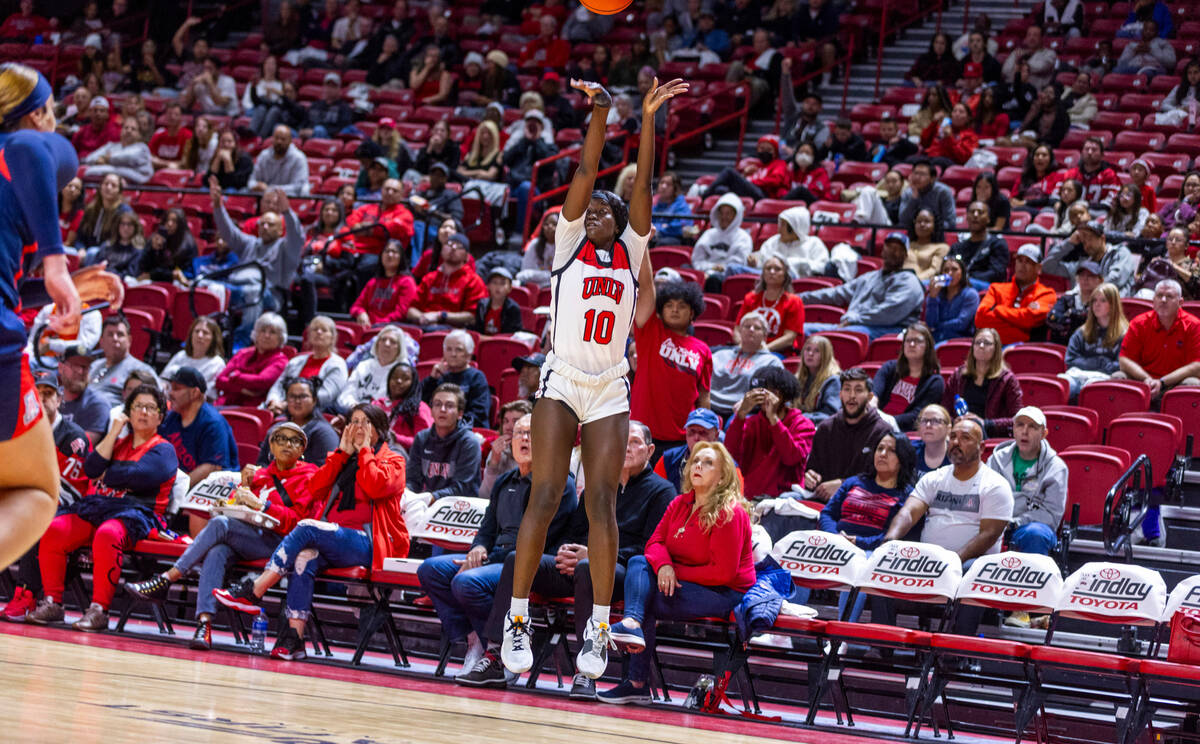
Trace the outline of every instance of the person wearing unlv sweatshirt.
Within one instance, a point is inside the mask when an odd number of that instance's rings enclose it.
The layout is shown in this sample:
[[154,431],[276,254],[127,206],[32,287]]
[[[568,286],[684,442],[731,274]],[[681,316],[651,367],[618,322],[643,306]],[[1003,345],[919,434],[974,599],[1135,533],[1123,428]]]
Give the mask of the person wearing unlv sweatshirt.
[[41,626],[62,620],[65,577],[71,552],[90,544],[93,557],[93,601],[74,626],[78,631],[93,632],[107,630],[107,612],[114,594],[125,549],[166,526],[163,520],[178,465],[174,447],[156,433],[167,410],[167,401],[158,386],[142,384],[126,400],[124,410],[113,415],[109,430],[84,462],[84,474],[95,480],[87,496],[60,510],[39,542],[39,561],[45,595],[27,621]]
[[308,442],[303,427],[291,422],[282,422],[271,428],[268,438],[273,459],[267,467],[248,465],[243,468],[241,485],[230,495],[236,503],[261,512],[278,521],[277,526],[269,530],[241,520],[221,515],[214,516],[170,569],[146,581],[125,585],[126,590],[143,599],[160,602],[166,599],[171,586],[199,564],[200,572],[196,611],[197,627],[189,647],[198,650],[211,650],[211,620],[216,611],[216,601],[212,591],[219,589],[226,570],[235,561],[253,561],[269,558],[282,539],[302,520],[313,515],[316,506],[307,486],[319,466],[299,460]]
[[726,445],[745,473],[745,493],[749,499],[772,498],[790,491],[790,485],[802,481],[815,430],[813,423],[790,403],[799,396],[799,385],[795,377],[782,367],[766,367],[756,371],[751,378],[749,390],[737,405],[726,435]]
[[704,617],[726,617],[741,601],[756,579],[751,541],[750,518],[741,495],[733,459],[722,444],[714,442],[696,443],[685,469],[691,489],[673,500],[648,542],[643,556],[635,556],[628,561],[624,587],[624,618],[612,627],[611,639],[633,653],[624,680],[614,688],[596,695],[600,701],[613,704],[649,703],[650,697],[646,682],[655,645],[656,622],[660,619],[676,621]]
[[267,590],[288,575],[286,610],[288,625],[282,629],[271,655],[282,660],[305,659],[303,635],[312,603],[316,577],[323,569],[365,566],[378,570],[389,557],[407,558],[410,540],[402,509],[405,462],[403,456],[389,449],[388,416],[379,408],[366,402],[353,408],[339,445],[308,483],[315,507],[314,518],[304,519],[281,541],[258,579],[246,578],[231,587],[213,591],[218,601],[229,608],[256,615],[261,611],[260,603]]
[[417,434],[410,449],[407,476],[407,487],[411,491],[431,496],[435,500],[444,496],[477,496],[481,478],[481,448],[469,424],[464,418],[466,399],[461,387],[450,383],[442,383],[435,391],[430,405],[433,415],[433,426]]

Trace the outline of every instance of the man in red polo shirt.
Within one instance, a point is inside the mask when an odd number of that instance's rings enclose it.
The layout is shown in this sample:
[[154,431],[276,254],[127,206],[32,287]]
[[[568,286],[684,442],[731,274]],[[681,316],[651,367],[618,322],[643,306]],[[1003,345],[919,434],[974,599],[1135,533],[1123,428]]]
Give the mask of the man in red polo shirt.
[[384,229],[363,229],[354,235],[352,244],[346,247],[348,251],[359,253],[368,253],[378,256],[389,240],[397,240],[407,247],[414,233],[412,213],[401,202],[403,193],[401,182],[397,179],[388,179],[382,185],[380,203],[364,204],[353,211],[346,219],[346,227],[354,228],[377,223]]
[[428,328],[432,326],[443,326],[464,327],[474,322],[476,308],[479,302],[488,298],[489,293],[481,278],[466,265],[470,242],[465,235],[456,232],[446,243],[443,249],[442,263],[437,270],[427,273],[421,281],[416,299],[409,309],[406,317],[407,321]]
[[167,105],[165,113],[165,126],[156,130],[150,140],[149,147],[151,151],[152,163],[155,170],[166,168],[183,168],[186,146],[192,135],[191,130],[182,125],[182,107],[179,102],[173,101]]
[[1188,313],[1181,311],[1182,292],[1180,284],[1174,279],[1159,281],[1155,288],[1154,312],[1144,313],[1132,319],[1123,341],[1119,359],[1120,371],[1114,374],[1114,378],[1125,378],[1145,382],[1150,388],[1152,399],[1158,399],[1167,390],[1178,385],[1200,386],[1200,320]]

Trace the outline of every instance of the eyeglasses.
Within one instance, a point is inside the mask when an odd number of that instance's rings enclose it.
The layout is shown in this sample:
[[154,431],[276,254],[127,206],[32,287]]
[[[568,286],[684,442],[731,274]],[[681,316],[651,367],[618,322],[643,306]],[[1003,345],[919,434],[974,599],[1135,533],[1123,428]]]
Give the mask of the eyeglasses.
[[981,338],[974,341],[974,346],[993,346],[996,344],[991,339]]
[[149,412],[160,413],[159,408],[157,404],[153,403],[145,403],[141,404],[134,404],[130,406],[131,411],[138,412],[144,412],[151,413]]
[[304,445],[304,440],[300,438],[292,436],[276,436],[271,439],[273,444],[278,444],[282,446],[301,447]]
[[917,422],[923,426],[928,426],[947,425],[948,423],[945,419],[939,418],[922,418]]

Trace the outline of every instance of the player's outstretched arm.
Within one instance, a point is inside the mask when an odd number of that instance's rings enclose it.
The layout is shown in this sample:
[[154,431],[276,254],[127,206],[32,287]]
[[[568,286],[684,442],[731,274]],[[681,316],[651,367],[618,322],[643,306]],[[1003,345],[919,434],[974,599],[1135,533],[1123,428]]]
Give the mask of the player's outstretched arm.
[[571,221],[580,218],[586,209],[592,193],[606,134],[606,124],[608,112],[612,104],[611,95],[598,83],[571,79],[571,86],[583,92],[593,104],[591,118],[584,142],[579,165],[575,172],[561,211],[562,218]]
[[687,91],[690,85],[678,78],[660,86],[656,77],[643,100],[642,119],[636,169],[631,202],[629,206],[629,223],[637,234],[644,236],[649,235],[651,227],[653,169],[654,165],[655,116],[658,109],[670,99]]

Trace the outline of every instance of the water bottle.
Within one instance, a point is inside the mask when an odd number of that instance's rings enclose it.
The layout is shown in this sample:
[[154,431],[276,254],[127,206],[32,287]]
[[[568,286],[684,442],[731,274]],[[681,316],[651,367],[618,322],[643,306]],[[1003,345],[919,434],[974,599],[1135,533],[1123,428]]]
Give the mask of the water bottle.
[[265,653],[266,638],[268,630],[268,620],[264,611],[261,610],[253,621],[250,645],[252,652],[260,655]]
[[943,273],[935,276],[934,280],[939,286],[943,288],[948,287],[951,281],[951,276],[947,273]]
[[968,412],[967,404],[964,398],[960,395],[955,395],[954,408],[956,418],[966,415]]

